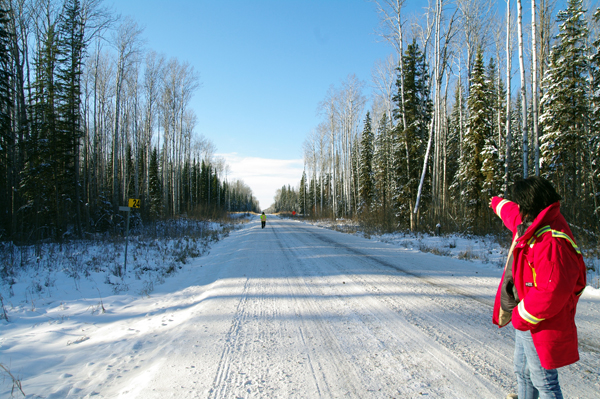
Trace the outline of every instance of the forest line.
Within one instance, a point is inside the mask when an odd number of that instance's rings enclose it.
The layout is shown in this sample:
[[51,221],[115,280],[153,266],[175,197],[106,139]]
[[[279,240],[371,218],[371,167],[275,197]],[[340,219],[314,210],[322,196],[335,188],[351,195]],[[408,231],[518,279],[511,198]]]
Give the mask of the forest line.
[[582,0],[570,0],[562,10],[556,9],[556,1],[531,1],[535,15],[527,31],[523,23],[521,1],[507,1],[505,14],[498,17],[494,2],[481,0],[433,0],[421,21],[409,21],[403,14],[404,0],[378,0],[374,2],[381,16],[380,37],[392,43],[397,54],[375,64],[371,83],[374,93],[369,102],[364,93],[366,84],[351,74],[338,86],[332,86],[319,106],[322,120],[304,141],[305,172],[298,187],[282,187],[276,195],[276,210],[293,210],[312,217],[355,218],[367,225],[388,230],[431,231],[440,222],[447,231],[482,234],[500,229],[499,223],[486,207],[491,195],[506,194],[513,180],[535,175],[543,176],[554,184],[562,198],[561,209],[578,237],[597,243],[600,226],[600,8],[585,10]]
[[0,0],[0,190],[0,238],[27,242],[48,238],[83,237],[87,234],[107,231],[120,232],[124,218],[118,207],[127,204],[129,198],[140,199],[142,220],[182,217],[219,217],[229,211],[258,211],[258,202],[244,181],[227,179],[228,167],[224,160],[215,156],[215,148],[210,140],[194,134],[197,118],[189,102],[199,87],[199,75],[190,64],[144,49],[143,29],[131,17],[122,18],[104,6],[101,0]]

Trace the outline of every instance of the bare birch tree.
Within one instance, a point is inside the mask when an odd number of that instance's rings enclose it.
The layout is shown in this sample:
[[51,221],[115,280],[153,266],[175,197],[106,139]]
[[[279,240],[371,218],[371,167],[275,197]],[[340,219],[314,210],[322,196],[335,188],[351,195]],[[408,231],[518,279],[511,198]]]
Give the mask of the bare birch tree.
[[[375,95],[381,102],[388,117],[392,116],[394,91],[396,79],[396,66],[397,62],[391,54],[384,60],[377,60],[372,70],[372,85],[375,91]],[[379,119],[375,113],[373,116],[374,128]]]
[[540,154],[539,143],[538,120],[538,104],[539,100],[538,95],[538,86],[539,88],[538,75],[537,48],[536,17],[536,0],[531,0],[531,11],[531,19],[532,59],[532,124],[534,144],[534,161],[535,175],[540,176],[539,162]]
[[522,132],[523,140],[522,138],[523,158],[523,178],[528,178],[528,142],[527,119],[527,107],[526,84],[525,73],[524,50],[523,32],[522,13],[522,0],[517,0],[517,17],[519,60],[521,84],[520,92],[521,96],[522,128]]
[[465,40],[464,45],[466,52],[467,94],[468,96],[472,68],[476,52],[479,47],[486,48],[489,37],[489,27],[491,24],[491,10],[495,3],[491,0],[457,0],[457,5],[460,11],[462,25],[461,30],[464,34]]
[[507,4],[506,21],[506,100],[506,116],[505,127],[506,131],[505,136],[505,165],[504,188],[505,194],[507,193],[510,179],[509,172],[510,172],[511,156],[512,135],[511,128],[511,102],[512,60],[511,17],[511,0],[506,0]]
[[433,23],[428,29],[431,33],[426,34],[428,38],[433,32],[434,41],[433,66],[433,81],[434,103],[433,116],[430,127],[430,133],[425,157],[423,161],[423,166],[414,209],[410,214],[418,212],[431,146],[435,142],[433,161],[434,163],[432,180],[433,200],[435,217],[438,217],[441,212],[443,205],[439,200],[443,196],[445,188],[442,170],[443,159],[442,161],[444,141],[442,134],[444,127],[445,114],[443,116],[442,97],[442,88],[445,72],[448,66],[448,61],[450,54],[450,45],[455,33],[454,26],[457,14],[457,9],[449,19],[447,25],[442,30],[443,12],[447,2],[440,0],[436,0],[435,6],[432,10],[434,16],[432,19]]
[[[144,73],[142,80],[143,89],[145,97],[145,105],[143,127],[143,134],[141,138],[141,143],[144,153],[144,159],[149,161],[152,148],[152,143],[157,116],[159,97],[162,87],[162,76],[164,72],[164,56],[160,55],[153,51],[149,51],[146,55]],[[145,167],[144,182],[147,182],[149,178],[148,173],[148,168]],[[146,188],[145,197],[149,196],[149,187],[146,183],[142,185]]]
[[338,152],[336,146],[338,134],[338,125],[339,111],[338,100],[339,96],[338,92],[332,84],[327,91],[326,97],[319,105],[319,111],[327,125],[328,131],[330,136],[329,145],[330,171],[330,177],[332,181],[331,193],[332,209],[332,218],[335,219],[337,215],[338,210],[337,206],[338,202],[338,193],[336,185],[338,176],[337,168]]
[[116,210],[120,203],[119,192],[119,178],[118,167],[119,169],[120,135],[121,97],[124,79],[126,74],[140,55],[141,37],[143,30],[131,18],[126,18],[119,26],[114,34],[112,43],[117,53],[116,75],[115,88],[115,107],[112,150],[112,182],[113,208]]
[[[406,130],[406,120],[404,106],[404,75],[402,59],[404,50],[403,23],[402,16],[402,10],[405,0],[375,0],[377,11],[380,17],[380,22],[382,30],[379,34],[394,47],[397,54],[397,58],[399,67],[399,77],[401,101],[402,128]],[[394,125],[393,118],[391,118],[392,127]]]

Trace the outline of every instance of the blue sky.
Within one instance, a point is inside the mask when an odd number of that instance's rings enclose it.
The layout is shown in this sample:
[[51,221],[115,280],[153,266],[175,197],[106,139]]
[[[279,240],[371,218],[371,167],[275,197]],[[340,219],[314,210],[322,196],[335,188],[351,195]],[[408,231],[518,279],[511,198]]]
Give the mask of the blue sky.
[[[276,190],[283,185],[298,185],[302,173],[302,144],[311,130],[316,128],[320,120],[316,110],[331,85],[339,86],[351,73],[366,83],[364,94],[368,96],[372,69],[376,61],[385,59],[393,50],[389,44],[382,42],[375,32],[380,24],[374,3],[365,0],[121,0],[112,4],[116,12],[131,17],[145,29],[143,36],[146,48],[191,64],[199,75],[201,84],[191,104],[198,118],[196,133],[209,139],[216,145],[218,154],[225,157],[232,171],[227,178],[241,178],[252,188],[263,209],[271,205]],[[407,0],[402,14],[406,20],[413,20],[427,4],[427,0]],[[530,1],[523,3],[524,24],[530,24]],[[496,6],[500,15],[505,13],[505,0],[496,0]],[[514,57],[513,65],[515,77],[519,61]],[[563,8],[565,1],[559,0],[557,9]],[[517,14],[513,0],[513,15]]]
[[375,33],[379,21],[374,4],[364,0],[241,0],[197,1],[121,0],[113,5],[116,12],[133,18],[145,30],[143,35],[147,48],[191,64],[200,77],[201,86],[196,93],[191,105],[198,117],[196,132],[205,136],[215,144],[219,154],[226,155],[233,177],[241,178],[251,187],[263,209],[271,205],[276,190],[284,184],[297,185],[302,174],[302,144],[309,132],[316,127],[320,119],[317,113],[318,103],[323,100],[330,85],[338,86],[351,73],[368,84],[375,60],[386,58],[392,51],[391,46],[381,42]]

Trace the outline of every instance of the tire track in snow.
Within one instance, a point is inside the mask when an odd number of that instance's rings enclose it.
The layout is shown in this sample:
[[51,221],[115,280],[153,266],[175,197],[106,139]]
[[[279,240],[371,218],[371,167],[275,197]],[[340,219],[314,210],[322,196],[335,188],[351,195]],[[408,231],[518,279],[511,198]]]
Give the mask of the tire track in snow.
[[443,288],[453,293],[478,302],[491,308],[493,308],[493,302],[473,294],[471,294],[454,286],[451,286],[419,273],[404,268],[373,255],[364,253],[364,252],[353,247],[335,241],[324,235],[313,232],[310,233],[320,240],[339,248],[355,254],[362,258],[367,257],[373,261],[385,267],[390,268],[418,279],[430,285]]
[[[265,265],[248,272],[253,276],[246,279],[239,293],[239,298],[234,310],[229,329],[224,337],[224,343],[212,385],[208,392],[208,398],[251,397],[314,397],[305,393],[315,391],[315,397],[338,397],[328,389],[328,382],[319,376],[320,363],[314,361],[315,355],[307,346],[308,336],[303,332],[309,329],[314,330],[314,325],[307,326],[302,314],[304,303],[299,303],[299,285],[288,267],[280,268],[290,262],[280,259],[280,254],[285,254],[279,246],[279,240],[268,239],[264,249],[265,253],[274,254],[264,257]],[[326,335],[325,329],[319,329],[319,335]],[[328,352],[330,358],[335,350]],[[340,374],[339,379],[348,378]]]
[[[490,326],[490,306],[487,300],[471,295],[465,295],[459,290],[450,288],[447,284],[435,282],[425,276],[409,271],[354,248],[340,243],[338,247],[346,249],[359,256],[355,258],[355,262],[362,262],[366,268],[373,268],[373,262],[388,268],[397,270],[411,278],[427,283],[429,288],[421,286],[419,295],[413,295],[408,299],[404,298],[399,302],[380,290],[378,286],[379,282],[370,275],[352,275],[353,280],[365,287],[389,308],[398,313],[403,314],[407,321],[461,359],[479,374],[498,384],[506,391],[514,389],[514,381],[512,368],[513,332],[506,329],[499,330]],[[430,308],[432,300],[440,310],[450,301],[448,293],[474,300],[470,303],[464,303],[452,310],[452,318],[448,320],[448,312],[441,313],[447,317],[439,317],[440,312],[427,312],[422,310]],[[498,346],[489,346],[490,334],[499,334],[512,345],[503,345],[503,351]],[[338,268],[342,273],[345,267],[337,263]],[[489,325],[489,329],[482,329],[480,325]],[[477,346],[476,357],[473,350],[473,345]],[[319,239],[323,239],[322,235],[314,234]],[[336,242],[325,238],[325,242]],[[410,306],[406,306],[406,301],[410,301]],[[399,280],[398,284],[407,285]],[[482,310],[481,304],[487,305]],[[460,323],[456,318],[461,318]],[[414,281],[409,283],[415,285]]]
[[[491,326],[490,314],[494,303],[486,298],[482,297],[483,293],[470,294],[445,282],[391,263],[371,253],[367,253],[355,247],[338,242],[329,237],[334,234],[324,234],[313,227],[303,227],[298,230],[308,231],[314,238],[354,255],[353,261],[360,261],[371,267],[376,265],[397,271],[426,283],[431,288],[422,292],[429,297],[429,301],[437,302],[441,309],[447,302],[457,302],[449,299],[453,294],[473,301],[461,302],[460,306],[452,310],[452,314],[461,317],[463,321],[451,320],[437,312],[426,312],[418,310],[427,308],[427,300],[415,296],[410,307],[406,307],[381,291],[376,280],[365,274],[351,276],[356,281],[361,281],[361,285],[369,286],[371,291],[377,293],[380,300],[388,302],[390,307],[405,315],[411,324],[461,358],[475,370],[506,391],[514,390],[516,385],[512,367],[512,356],[514,348],[514,330],[507,328],[499,329],[495,327],[482,329],[481,326]],[[561,369],[561,383],[569,389],[584,393],[584,397],[594,397],[600,384],[597,371],[600,361],[594,354],[598,352],[598,348],[586,340],[580,340],[580,351],[584,351],[579,362]],[[341,273],[347,269],[344,264],[336,263]],[[305,241],[305,235],[301,234],[297,236]],[[457,325],[464,325],[469,328],[458,328]]]
[[[336,338],[338,334],[328,321],[328,317],[322,313],[322,308],[318,306],[312,298],[316,298],[305,278],[298,271],[298,259],[283,242],[279,234],[274,230],[278,245],[286,260],[286,269],[289,270],[288,275],[293,276],[298,282],[294,284],[287,279],[289,297],[294,299],[296,315],[300,318],[301,325],[297,328],[305,347],[304,350],[309,361],[309,366],[319,397],[339,397],[340,395],[360,398],[360,390],[355,384],[359,377],[354,370],[344,367],[347,363],[343,349],[339,345]],[[326,356],[318,352],[313,348],[326,348]],[[311,331],[310,336],[306,337],[303,331]],[[343,392],[338,392],[340,384]],[[300,298],[306,298],[302,302]]]
[[245,318],[243,310],[247,300],[246,294],[250,280],[246,279],[240,301],[238,303],[232,324],[225,336],[225,347],[221,355],[212,387],[209,391],[209,398],[227,397],[226,391],[230,385],[229,381],[231,377],[231,366],[236,352],[239,347],[239,334],[243,322]]
[[[386,348],[393,344],[396,349],[386,355],[397,358],[391,365],[382,364],[378,367],[388,368],[380,373],[384,379],[386,374],[393,375],[407,384],[421,381],[421,387],[437,397],[453,397],[449,388],[456,385],[454,381],[458,379],[481,397],[494,397],[502,394],[498,389],[489,387],[489,381],[478,374],[474,373],[470,364],[455,356],[453,352],[435,342],[433,342],[399,313],[390,309],[389,305],[381,300],[387,296],[365,294],[365,289],[371,286],[358,274],[344,275],[346,270],[333,258],[329,263],[335,268],[344,280],[344,291],[329,287],[338,293],[331,293],[337,296],[341,307],[352,309],[352,323],[363,327],[365,339],[373,339],[380,352],[390,351]],[[313,263],[309,274],[316,275],[325,271],[318,269],[319,264]],[[432,360],[434,364],[424,365],[423,357]],[[414,386],[404,392],[404,394],[414,393]],[[399,371],[405,372],[402,377],[398,378]],[[303,253],[297,253],[296,257],[302,257]],[[403,391],[402,387],[398,387],[399,392]],[[434,373],[430,372],[432,368],[436,369]]]

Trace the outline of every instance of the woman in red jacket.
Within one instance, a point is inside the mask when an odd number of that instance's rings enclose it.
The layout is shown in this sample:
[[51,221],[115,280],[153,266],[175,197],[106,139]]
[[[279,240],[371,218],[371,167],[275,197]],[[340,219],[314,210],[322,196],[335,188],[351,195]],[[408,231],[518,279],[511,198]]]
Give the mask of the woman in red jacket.
[[490,206],[513,234],[513,240],[495,302],[493,322],[501,327],[511,322],[516,330],[514,367],[519,387],[518,399],[541,398],[562,398],[557,369],[579,360],[575,313],[578,300],[586,285],[586,267],[566,221],[560,212],[560,197],[548,181],[538,176],[515,182],[512,191],[512,202],[496,196],[491,199]]

